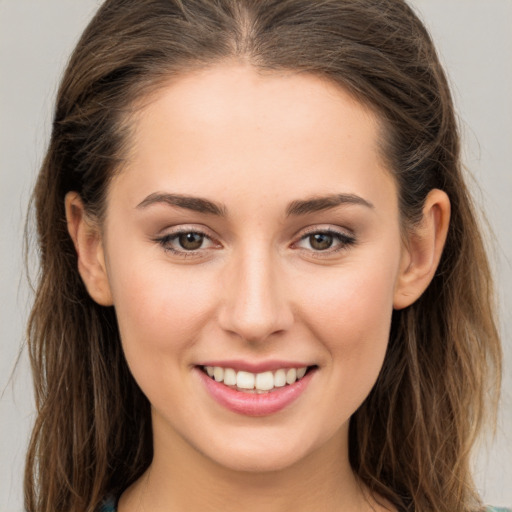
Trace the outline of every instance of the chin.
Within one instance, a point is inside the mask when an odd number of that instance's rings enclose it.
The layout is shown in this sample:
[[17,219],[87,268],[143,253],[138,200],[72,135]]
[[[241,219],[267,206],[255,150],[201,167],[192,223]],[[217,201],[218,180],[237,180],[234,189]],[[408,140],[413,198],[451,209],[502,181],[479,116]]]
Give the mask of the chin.
[[282,471],[292,467],[300,462],[303,458],[305,454],[301,454],[284,450],[275,451],[271,453],[267,450],[265,452],[244,449],[231,452],[217,456],[213,461],[227,469],[232,471],[244,473],[266,473]]
[[[197,447],[199,452],[217,465],[224,467],[228,470],[237,472],[262,473],[277,472],[290,469],[302,463],[307,459],[314,459],[316,455],[323,456],[326,452],[338,451],[345,440],[344,432],[339,431],[335,435],[326,437],[313,435],[310,429],[295,431],[290,435],[289,429],[284,432],[274,429],[261,429],[259,433],[255,430],[239,435],[228,436],[216,442],[202,443],[203,447]],[[229,439],[229,444],[225,441]]]

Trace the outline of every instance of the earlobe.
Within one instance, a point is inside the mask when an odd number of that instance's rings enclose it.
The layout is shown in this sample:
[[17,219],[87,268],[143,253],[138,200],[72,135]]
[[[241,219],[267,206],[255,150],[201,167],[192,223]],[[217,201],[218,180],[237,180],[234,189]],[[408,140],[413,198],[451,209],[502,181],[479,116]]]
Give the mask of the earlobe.
[[75,192],[68,192],[65,197],[65,207],[68,231],[73,241],[78,259],[78,270],[89,294],[94,301],[103,306],[109,306],[113,304],[111,292],[106,269],[102,238],[99,228],[88,217],[79,194]]
[[447,236],[450,218],[450,200],[444,191],[437,189],[432,189],[425,200],[422,221],[414,227],[408,238],[406,247],[404,247],[400,270],[395,289],[394,304],[394,309],[402,309],[414,303],[427,288],[434,276],[439,263]]

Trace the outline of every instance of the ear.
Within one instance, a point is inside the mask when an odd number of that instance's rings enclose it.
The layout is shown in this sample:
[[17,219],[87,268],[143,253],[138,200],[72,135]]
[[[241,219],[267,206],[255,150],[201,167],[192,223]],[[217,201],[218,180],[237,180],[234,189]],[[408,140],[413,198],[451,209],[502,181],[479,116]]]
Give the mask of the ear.
[[408,236],[403,251],[399,274],[395,288],[394,309],[403,309],[416,301],[426,289],[433,278],[439,263],[447,236],[450,218],[450,201],[446,193],[438,189],[432,189],[428,195],[424,204],[422,220],[412,231]]
[[89,294],[94,301],[103,306],[109,306],[113,304],[111,292],[106,269],[102,238],[99,227],[88,217],[79,194],[75,192],[68,192],[65,197],[65,207],[68,231],[73,241],[78,258],[78,270]]

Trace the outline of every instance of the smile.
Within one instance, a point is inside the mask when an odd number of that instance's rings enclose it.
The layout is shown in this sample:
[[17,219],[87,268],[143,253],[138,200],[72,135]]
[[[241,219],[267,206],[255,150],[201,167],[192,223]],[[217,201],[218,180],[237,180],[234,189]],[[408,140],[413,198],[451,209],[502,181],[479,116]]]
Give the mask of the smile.
[[202,382],[205,390],[210,397],[221,406],[232,412],[247,416],[264,416],[277,413],[290,406],[305,394],[310,382],[318,372],[318,366],[298,366],[290,367],[272,364],[273,368],[263,366],[259,368],[255,367],[253,372],[249,371],[248,364],[239,365],[245,368],[236,370],[228,366],[221,366],[217,365],[201,365],[195,367],[196,374]]
[[201,368],[208,376],[214,380],[240,392],[261,394],[268,393],[280,388],[291,385],[305,376],[308,370],[307,366],[296,368],[282,368],[275,371],[267,371],[259,373],[254,373],[246,371],[237,371],[231,368],[225,368],[218,366],[205,366]]

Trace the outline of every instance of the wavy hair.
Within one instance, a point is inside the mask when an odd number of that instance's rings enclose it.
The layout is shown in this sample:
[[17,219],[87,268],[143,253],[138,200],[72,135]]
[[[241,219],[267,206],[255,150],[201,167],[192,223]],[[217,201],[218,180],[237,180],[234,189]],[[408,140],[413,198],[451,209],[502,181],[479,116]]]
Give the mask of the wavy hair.
[[288,70],[320,76],[340,86],[375,112],[382,126],[381,150],[397,183],[402,224],[406,230],[418,223],[426,195],[436,187],[450,195],[452,214],[448,237],[437,273],[421,298],[408,308],[393,313],[389,345],[382,371],[373,390],[350,421],[350,463],[362,482],[401,511],[470,512],[481,507],[470,473],[470,450],[489,412],[495,411],[500,382],[500,344],[496,327],[492,281],[481,232],[462,172],[458,130],[449,87],[428,32],[404,0],[106,0],[85,30],[70,60],[58,92],[51,139],[33,194],[40,262],[35,300],[28,326],[28,343],[34,378],[37,414],[26,462],[25,503],[27,512],[93,512],[106,493],[119,494],[145,471],[152,459],[150,405],[131,376],[122,352],[114,308],[99,306],[89,297],[77,271],[77,256],[66,228],[64,197],[68,191],[78,191],[89,214],[102,219],[109,182],[122,165],[133,114],[142,101],[181,73],[228,59],[244,61],[261,70]]

